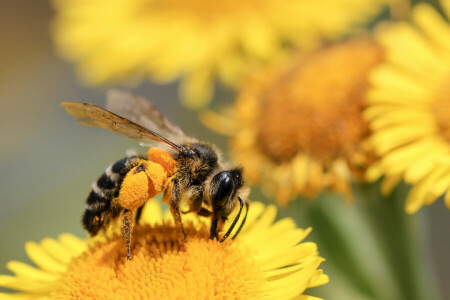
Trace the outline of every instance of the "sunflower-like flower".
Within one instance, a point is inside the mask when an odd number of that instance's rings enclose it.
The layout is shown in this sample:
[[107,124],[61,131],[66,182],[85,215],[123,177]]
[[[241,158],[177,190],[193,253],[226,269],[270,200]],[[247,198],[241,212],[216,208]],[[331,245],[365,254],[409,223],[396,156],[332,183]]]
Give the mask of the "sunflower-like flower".
[[350,184],[351,178],[362,178],[365,168],[374,160],[367,138],[369,133],[367,124],[362,117],[363,104],[368,86],[368,72],[383,59],[382,51],[370,37],[360,36],[347,41],[341,42],[317,50],[309,54],[302,54],[291,58],[282,67],[278,66],[257,74],[243,86],[230,115],[233,119],[221,119],[213,113],[205,113],[202,117],[205,124],[218,131],[232,136],[231,146],[235,160],[244,166],[247,177],[254,183],[261,182],[269,194],[276,193],[278,202],[283,204],[298,195],[313,197],[325,188],[344,194],[348,200],[352,199]]
[[[406,202],[406,212],[415,213],[421,206],[430,204],[445,193],[446,205],[450,208],[450,138],[450,25],[440,14],[427,4],[421,4],[414,7],[412,17],[414,24],[402,22],[380,31],[378,39],[386,50],[386,62],[378,67],[371,76],[374,88],[369,94],[368,108],[365,115],[374,133],[372,140],[375,150],[382,158],[379,164],[374,165],[369,169],[368,176],[374,180],[385,174],[384,192],[387,192],[402,179],[414,186]],[[445,12],[450,18],[450,0],[442,1]]]
[[292,219],[283,219],[274,223],[277,210],[272,206],[265,207],[262,203],[253,203],[248,216],[247,224],[235,241],[222,243],[208,239],[209,234],[206,224],[200,220],[193,218],[185,224],[189,239],[184,242],[178,228],[174,225],[169,214],[164,217],[158,202],[151,200],[146,204],[141,219],[143,224],[136,226],[133,237],[132,261],[127,261],[125,247],[121,238],[113,229],[99,239],[83,240],[69,234],[61,234],[58,239],[44,239],[41,243],[27,242],[26,251],[38,268],[14,260],[7,265],[14,275],[0,275],[0,285],[21,292],[17,294],[8,294],[0,293],[2,299],[50,298],[55,299],[290,299],[296,297],[303,299],[318,299],[303,295],[304,291],[308,288],[328,283],[328,277],[318,268],[323,260],[318,254],[316,244],[309,242],[301,242],[311,230],[297,229]]
[[69,60],[78,62],[79,71],[86,81],[94,85],[109,82],[114,83],[138,79],[149,75],[154,81],[167,82],[182,78],[180,95],[190,107],[197,108],[207,103],[213,92],[214,79],[218,77],[222,83],[232,86],[238,82],[245,71],[245,66],[265,61],[277,55],[279,51],[287,45],[312,43],[318,36],[333,38],[364,22],[379,11],[387,0],[329,0],[301,1],[294,0],[280,1],[231,0],[227,1],[193,0],[189,1],[172,0],[53,0],[57,14],[54,26],[54,38],[60,53]]

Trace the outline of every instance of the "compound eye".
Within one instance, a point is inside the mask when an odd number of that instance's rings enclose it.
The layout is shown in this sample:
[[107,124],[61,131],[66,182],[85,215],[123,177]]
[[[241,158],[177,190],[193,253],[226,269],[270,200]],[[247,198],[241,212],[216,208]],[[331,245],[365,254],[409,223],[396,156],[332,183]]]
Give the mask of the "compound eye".
[[182,153],[184,155],[189,157],[193,157],[194,156],[198,154],[193,150],[191,149],[187,149],[185,148]]
[[225,171],[217,174],[213,177],[211,187],[211,198],[212,202],[220,206],[224,204],[230,197],[235,191],[235,186],[232,175],[229,171]]

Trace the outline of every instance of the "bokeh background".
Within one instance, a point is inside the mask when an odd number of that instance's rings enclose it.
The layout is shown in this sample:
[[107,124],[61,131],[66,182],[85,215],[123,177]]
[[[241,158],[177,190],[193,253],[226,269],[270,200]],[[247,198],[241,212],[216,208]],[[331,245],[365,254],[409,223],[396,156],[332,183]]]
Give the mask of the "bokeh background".
[[[26,241],[38,241],[46,237],[54,237],[63,232],[70,232],[82,237],[86,236],[80,222],[84,202],[91,184],[103,171],[108,164],[124,156],[126,149],[140,149],[137,143],[101,130],[79,126],[58,104],[62,101],[83,101],[103,105],[106,88],[91,88],[81,85],[75,74],[73,66],[59,59],[55,53],[50,36],[50,28],[53,12],[48,1],[2,0],[0,4],[0,201],[0,274],[10,274],[5,265],[9,260],[29,261],[23,248]],[[414,217],[418,219],[418,233],[424,240],[424,251],[428,251],[432,261],[424,262],[432,269],[431,281],[435,283],[442,299],[450,299],[450,214],[441,200],[422,210]],[[195,137],[215,143],[225,150],[227,139],[209,131],[200,124],[195,113],[188,111],[178,103],[176,85],[158,86],[145,82],[132,90],[150,99],[176,123]],[[351,215],[356,208],[347,206],[341,201],[327,200],[330,207],[339,213]],[[293,204],[281,210],[281,215],[288,216],[293,209],[317,205],[316,203]],[[331,278],[331,283],[324,288],[335,289],[339,280],[328,270],[326,261],[322,266]],[[302,227],[312,226],[307,219],[296,218],[297,223]],[[363,231],[354,232],[359,243],[365,243]],[[336,299],[342,299],[346,293],[335,290]],[[230,98],[226,93],[219,91],[217,98]],[[253,194],[252,199],[261,197],[257,190]],[[321,246],[320,241],[316,241],[320,252]],[[343,286],[352,284],[341,282]],[[363,256],[363,260],[371,258]]]

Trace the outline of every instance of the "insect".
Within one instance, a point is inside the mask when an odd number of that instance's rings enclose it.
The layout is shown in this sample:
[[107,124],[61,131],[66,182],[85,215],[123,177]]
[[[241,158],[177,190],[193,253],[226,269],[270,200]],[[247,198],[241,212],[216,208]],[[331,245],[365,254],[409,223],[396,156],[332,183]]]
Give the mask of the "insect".
[[[122,215],[122,235],[127,247],[127,258],[131,260],[131,238],[134,222],[138,222],[144,202],[159,192],[163,193],[163,202],[168,204],[175,223],[180,229],[186,240],[187,236],[182,225],[182,213],[191,213],[211,218],[210,237],[224,242],[232,232],[240,218],[243,207],[246,207],[244,218],[232,239],[238,235],[245,223],[249,209],[248,188],[245,187],[241,168],[222,162],[218,151],[214,145],[200,141],[188,136],[176,125],[171,122],[150,102],[141,97],[123,91],[111,90],[107,98],[107,110],[92,104],[77,102],[62,102],[61,104],[71,116],[75,116],[78,122],[86,126],[101,127],[116,133],[140,140],[142,146],[156,146],[149,149],[148,156],[136,155],[126,157],[112,164],[93,185],[87,200],[83,220],[84,228],[93,236],[108,225],[110,221]],[[219,239],[219,234],[232,211],[239,205],[239,211],[224,235]],[[134,188],[128,183],[140,179],[144,188],[151,184],[153,189],[142,188],[143,193],[139,194],[140,189]],[[189,209],[187,212],[180,211],[183,201]],[[155,177],[155,173],[164,175]]]

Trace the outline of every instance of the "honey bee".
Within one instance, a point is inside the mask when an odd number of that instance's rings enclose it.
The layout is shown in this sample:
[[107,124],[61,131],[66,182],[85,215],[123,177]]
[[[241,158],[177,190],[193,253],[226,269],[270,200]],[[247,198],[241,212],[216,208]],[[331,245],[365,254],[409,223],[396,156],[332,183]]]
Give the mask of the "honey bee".
[[[182,213],[192,213],[211,219],[210,238],[224,242],[232,232],[240,218],[243,207],[246,207],[244,218],[232,238],[233,240],[244,226],[249,208],[248,191],[244,184],[242,168],[222,162],[218,151],[213,144],[198,141],[186,135],[181,128],[171,122],[150,102],[141,97],[123,91],[113,90],[108,93],[107,102],[107,110],[92,104],[77,102],[62,102],[61,104],[71,116],[75,116],[78,122],[85,126],[98,127],[139,140],[143,146],[156,145],[156,148],[150,148],[148,157],[141,155],[128,156],[110,165],[94,184],[86,201],[85,210],[82,221],[85,229],[94,237],[101,229],[106,228],[110,221],[122,215],[122,235],[127,247],[127,258],[131,260],[131,238],[134,222],[138,222],[143,205],[148,198],[132,205],[127,204],[125,188],[128,178],[150,172],[154,168],[165,168],[164,182],[150,194],[163,193],[163,201],[169,205],[172,217],[186,239],[187,237],[182,222]],[[232,211],[240,204],[238,213],[223,236],[219,239],[219,234]],[[181,206],[184,202],[190,210],[182,212]],[[173,159],[173,168],[167,167]]]

